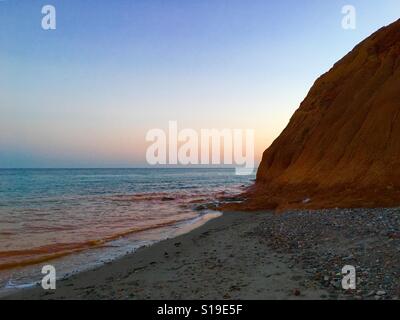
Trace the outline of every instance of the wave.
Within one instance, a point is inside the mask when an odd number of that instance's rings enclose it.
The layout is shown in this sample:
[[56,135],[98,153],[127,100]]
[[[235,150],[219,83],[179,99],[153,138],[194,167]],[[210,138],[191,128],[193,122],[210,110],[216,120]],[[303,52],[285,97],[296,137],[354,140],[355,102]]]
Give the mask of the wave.
[[[164,212],[166,204],[173,215],[166,222],[164,219],[158,222],[148,217],[148,225],[132,228],[114,233],[114,234],[103,236],[99,239],[83,240],[79,242],[72,242],[62,243],[62,240],[54,244],[38,246],[29,249],[0,251],[0,270],[4,270],[36,264],[81,252],[88,249],[99,248],[107,246],[109,242],[128,236],[132,234],[170,226],[193,218],[193,215],[189,218],[187,214],[183,215],[188,209],[196,214],[201,216],[203,211],[207,212],[211,209],[208,205],[217,200],[233,193],[237,193],[239,189],[237,185],[236,188],[232,187],[229,191],[219,189],[211,191],[209,190],[198,190],[171,192],[147,192],[125,195],[101,196],[105,200],[115,202],[144,202],[151,203],[156,205],[155,210],[163,208]],[[52,226],[40,225],[42,226],[30,226],[30,233],[69,231],[74,229],[74,225]],[[176,212],[181,212],[181,217],[177,218]],[[4,229],[3,233],[9,231]],[[161,217],[155,217],[156,220]]]
[[80,252],[88,249],[99,248],[107,245],[107,243],[132,234],[165,227],[173,225],[183,221],[181,220],[171,220],[169,221],[142,227],[131,228],[131,229],[108,236],[102,239],[90,240],[82,242],[70,243],[61,243],[52,245],[48,245],[29,249],[4,251],[0,252],[0,259],[10,260],[7,262],[0,262],[0,270],[4,270],[31,265],[63,257],[71,254]]
[[197,202],[211,200],[211,199],[215,200],[227,196],[237,194],[243,191],[244,185],[239,185],[237,186],[231,186],[230,191],[224,190],[216,190],[208,192],[203,190],[199,190],[187,192],[160,192],[138,193],[131,195],[117,195],[106,197],[107,200],[119,202],[118,201],[124,202],[123,201],[131,202],[152,201],[160,202],[171,201],[180,201],[192,203]]

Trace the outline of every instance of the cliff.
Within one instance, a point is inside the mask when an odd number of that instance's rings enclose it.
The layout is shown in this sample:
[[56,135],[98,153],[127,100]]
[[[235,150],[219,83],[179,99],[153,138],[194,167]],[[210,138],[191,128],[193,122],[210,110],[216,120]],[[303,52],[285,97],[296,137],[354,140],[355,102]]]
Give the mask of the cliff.
[[240,207],[245,210],[305,208],[313,209],[343,207],[389,207],[400,206],[400,20],[379,30],[354,48],[351,52],[334,65],[332,69],[317,80],[283,132],[264,153],[255,184],[247,193],[247,199]]

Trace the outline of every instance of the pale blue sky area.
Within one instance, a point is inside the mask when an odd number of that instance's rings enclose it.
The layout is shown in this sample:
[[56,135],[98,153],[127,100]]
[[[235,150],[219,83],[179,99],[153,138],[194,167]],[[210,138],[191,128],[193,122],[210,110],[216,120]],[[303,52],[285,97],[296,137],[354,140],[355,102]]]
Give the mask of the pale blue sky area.
[[[177,120],[180,128],[252,128],[256,130],[256,152],[258,157],[281,131],[306,95],[313,82],[359,42],[377,29],[400,18],[400,0],[329,0],[250,0],[108,0],[50,0],[46,1],[26,0],[2,0],[0,4],[0,167],[130,167],[143,165],[146,147],[145,136],[147,130],[154,128],[167,128],[168,120]],[[53,4],[57,11],[57,30],[45,31],[41,29],[41,7],[46,4]],[[345,30],[341,28],[342,7],[348,4],[354,5],[357,11],[357,29]]]

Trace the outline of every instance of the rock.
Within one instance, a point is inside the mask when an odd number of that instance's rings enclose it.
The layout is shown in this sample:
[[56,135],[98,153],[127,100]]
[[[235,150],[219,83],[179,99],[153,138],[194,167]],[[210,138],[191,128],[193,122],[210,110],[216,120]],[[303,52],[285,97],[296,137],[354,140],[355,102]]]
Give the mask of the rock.
[[349,256],[343,258],[342,260],[344,261],[348,261],[354,259],[354,256],[353,255],[349,255]]
[[341,288],[341,281],[333,281],[333,279],[330,283],[333,287],[337,289]]
[[300,296],[301,292],[300,290],[296,288],[296,289],[293,290],[293,295],[296,296]]
[[176,199],[172,197],[162,197],[161,201],[172,201]]
[[199,204],[201,205],[196,205],[194,208],[194,210],[198,211],[202,211],[208,209],[208,206],[203,204]]
[[400,239],[400,232],[392,232],[388,234],[388,237],[391,239]]

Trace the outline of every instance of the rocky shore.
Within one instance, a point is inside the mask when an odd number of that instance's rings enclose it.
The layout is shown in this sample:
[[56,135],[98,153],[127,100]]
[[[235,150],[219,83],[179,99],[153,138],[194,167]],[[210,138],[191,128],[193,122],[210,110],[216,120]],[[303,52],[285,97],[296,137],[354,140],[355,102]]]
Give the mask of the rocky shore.
[[[373,299],[400,299],[400,209],[339,209],[333,210],[287,212],[271,216],[260,224],[253,232],[262,239],[266,246],[279,253],[289,255],[288,264],[298,267],[307,271],[309,281],[315,281],[328,290],[330,298]],[[341,270],[344,265],[351,265],[356,268],[357,290],[343,291],[341,283],[342,277]]]

